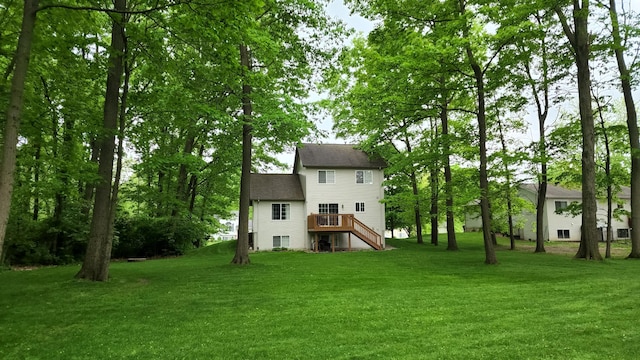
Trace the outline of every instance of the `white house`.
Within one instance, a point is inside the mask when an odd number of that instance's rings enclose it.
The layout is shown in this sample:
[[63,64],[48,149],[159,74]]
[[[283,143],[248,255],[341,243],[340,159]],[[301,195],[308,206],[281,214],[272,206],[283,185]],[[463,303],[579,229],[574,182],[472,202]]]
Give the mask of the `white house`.
[[[582,220],[581,215],[573,216],[567,213],[558,213],[557,211],[565,208],[573,202],[581,203],[582,197],[581,191],[568,189],[559,186],[548,184],[543,212],[543,239],[550,241],[580,241]],[[518,190],[519,196],[532,203],[531,211],[524,209],[520,215],[516,216],[516,222],[521,225],[513,231],[520,239],[531,240],[536,240],[536,218],[535,207],[537,202],[538,184],[521,184]],[[623,215],[618,219],[612,218],[612,231],[614,240],[629,238],[630,230],[628,215]],[[599,201],[597,205],[597,218],[598,226],[601,231],[601,239],[606,241],[607,213],[607,207],[606,202]],[[630,212],[630,188],[624,186],[617,197],[621,202],[613,205],[618,209]],[[478,231],[483,227],[478,213],[466,216],[465,231]]]
[[[556,241],[579,241],[581,234],[581,215],[574,216],[564,213],[556,213],[573,202],[581,203],[582,197],[582,191],[566,189],[559,186],[548,184],[543,214],[544,220],[543,227],[545,240]],[[523,239],[536,240],[536,216],[535,211],[524,211],[521,216],[524,221],[524,226],[517,230],[517,234]],[[612,218],[612,231],[614,240],[629,238],[630,229],[628,215],[623,215],[618,219]],[[607,206],[606,201],[599,201],[597,205],[597,221],[598,227],[601,231],[601,240],[606,240],[607,216]],[[522,184],[519,188],[519,195],[531,202],[534,206],[537,202],[538,184]],[[630,188],[624,186],[617,196],[620,202],[613,205],[617,209],[624,210],[627,214],[630,213]]]
[[382,185],[384,179],[383,170],[386,165],[382,159],[370,156],[352,145],[342,144],[304,144],[296,150],[293,174],[252,174],[250,195],[253,208],[253,231],[251,235],[252,245],[255,250],[268,250],[281,248],[326,251],[341,249],[384,249],[385,210],[383,202],[384,192]]

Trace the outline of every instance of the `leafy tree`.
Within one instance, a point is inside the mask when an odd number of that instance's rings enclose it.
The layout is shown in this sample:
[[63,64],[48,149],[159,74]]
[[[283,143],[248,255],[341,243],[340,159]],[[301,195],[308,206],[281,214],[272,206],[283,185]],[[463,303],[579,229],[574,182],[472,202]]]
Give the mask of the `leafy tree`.
[[3,251],[7,224],[10,210],[13,187],[14,175],[19,129],[23,105],[24,88],[28,69],[32,41],[38,7],[38,0],[24,0],[22,24],[19,39],[13,62],[13,74],[9,102],[7,106],[7,113],[2,136],[3,151],[0,160],[0,263],[3,258]]
[[634,18],[630,12],[623,12],[621,15],[625,18],[636,19],[636,24],[625,23],[620,24],[618,11],[615,0],[609,0],[609,15],[611,23],[611,35],[613,52],[614,52],[620,76],[620,83],[624,97],[631,158],[631,228],[637,230],[631,232],[632,248],[628,258],[640,258],[640,232],[636,229],[640,229],[640,137],[638,129],[638,122],[637,113],[633,96],[632,86],[636,78],[634,77],[635,71],[630,71],[637,63],[632,64],[628,68],[625,58],[625,53],[627,53],[632,49],[633,43],[630,39],[637,39],[637,37],[640,27],[637,21],[637,14]]
[[93,211],[87,251],[81,268],[75,277],[93,281],[104,281],[108,280],[109,263],[111,258],[112,238],[112,208],[116,199],[112,198],[113,185],[112,181],[115,144],[115,133],[117,128],[120,105],[119,95],[124,71],[125,31],[126,17],[122,14],[127,8],[126,0],[115,0],[114,9],[120,13],[112,16],[111,47],[111,52],[109,56],[110,63],[107,78],[104,106],[103,126],[104,131],[99,142],[100,151],[98,173],[100,181],[96,186],[95,200]]
[[575,258],[582,258],[590,260],[602,260],[597,244],[597,227],[596,214],[597,208],[595,186],[595,169],[594,150],[595,146],[594,123],[590,92],[591,88],[591,78],[589,64],[590,53],[588,25],[589,11],[589,0],[573,0],[572,10],[573,29],[571,28],[568,17],[560,4],[554,5],[554,10],[559,19],[572,50],[577,70],[578,95],[582,138],[582,228],[580,246]]

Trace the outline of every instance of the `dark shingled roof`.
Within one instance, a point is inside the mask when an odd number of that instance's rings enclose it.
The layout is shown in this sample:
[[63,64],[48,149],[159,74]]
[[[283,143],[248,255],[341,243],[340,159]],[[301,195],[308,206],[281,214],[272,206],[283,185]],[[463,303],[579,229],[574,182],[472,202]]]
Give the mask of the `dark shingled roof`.
[[[577,190],[572,190],[561,187],[556,185],[548,184],[547,189],[546,198],[551,199],[559,198],[566,199],[581,199],[582,195],[581,191]],[[537,195],[539,186],[538,184],[533,184],[529,183],[520,185],[520,187],[533,193]]]
[[[566,199],[575,199],[582,200],[582,194],[580,190],[572,190],[561,187],[556,185],[548,184],[546,197],[549,199],[561,198]],[[621,199],[630,199],[630,188],[623,186],[617,196]],[[538,184],[521,184],[520,187],[536,194],[538,193]]]
[[304,200],[304,196],[298,175],[292,174],[251,174],[250,199],[253,200],[275,200],[302,201]]
[[385,161],[378,156],[370,156],[362,150],[357,150],[353,144],[304,144],[296,149],[296,167],[298,163],[298,158],[303,166],[309,168],[344,168],[367,169],[377,169],[387,167]]

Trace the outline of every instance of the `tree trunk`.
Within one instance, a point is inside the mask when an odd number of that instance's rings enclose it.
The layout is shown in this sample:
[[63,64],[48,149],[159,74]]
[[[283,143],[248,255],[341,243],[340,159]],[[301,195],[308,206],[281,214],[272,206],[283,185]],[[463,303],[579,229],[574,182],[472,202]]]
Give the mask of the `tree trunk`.
[[[479,173],[481,218],[482,220],[483,238],[485,250],[485,264],[498,264],[494,246],[494,239],[492,235],[491,212],[491,208],[489,198],[489,187],[487,171],[487,150],[486,146],[487,138],[487,130],[485,100],[484,83],[484,74],[474,55],[471,44],[467,43],[465,49],[469,63],[474,73],[474,78],[476,83],[477,99],[477,115],[479,135],[479,148],[480,164]],[[459,8],[460,14],[464,16],[465,12],[465,0],[459,0]],[[469,38],[469,25],[465,25],[463,32],[464,37]]]
[[[110,64],[108,71],[104,106],[103,133],[100,140],[100,155],[98,173],[100,180],[96,187],[94,208],[86,254],[80,271],[76,274],[76,278],[94,281],[107,281],[111,254],[111,202],[114,151],[115,145],[115,134],[117,130],[119,106],[119,95],[122,76],[125,45],[124,23],[126,18],[120,14],[112,14],[112,28],[111,51],[109,56]],[[123,12],[126,8],[126,0],[115,0],[114,5],[116,11]]]
[[191,155],[194,147],[195,141],[195,137],[190,132],[187,136],[184,148],[183,149],[183,161],[179,168],[178,178],[178,182],[176,190],[176,199],[177,201],[172,211],[171,216],[173,217],[177,216],[180,211],[179,207],[186,202],[188,194],[186,190],[188,173],[187,172],[187,166],[184,162],[187,161],[187,156]]
[[[195,207],[197,193],[198,183],[198,178],[196,174],[197,173],[193,173],[190,178],[189,185],[187,190],[188,194],[186,195],[190,198],[189,207],[189,214],[190,218],[193,215]],[[200,145],[199,152],[199,158],[202,158],[204,153],[205,148],[204,145]]]
[[22,24],[14,60],[15,64],[11,87],[11,93],[8,106],[2,144],[2,156],[0,160],[0,264],[4,259],[4,243],[11,204],[11,201],[16,163],[18,136],[23,104],[23,97],[35,24],[38,6],[38,0],[25,0],[24,4]]
[[535,96],[538,108],[538,114],[540,138],[539,143],[539,155],[541,160],[540,167],[541,167],[539,184],[537,197],[536,212],[536,244],[535,253],[545,253],[544,240],[545,242],[544,232],[545,210],[546,197],[548,181],[547,178],[547,163],[546,152],[545,129],[545,125],[547,114],[548,100],[546,97],[546,90],[545,93],[545,108],[544,112],[541,108],[537,95]]
[[[509,235],[510,241],[510,250],[515,250],[515,244],[513,222],[512,197],[511,190],[512,192],[511,173],[507,161],[503,161],[504,169],[506,177],[506,188],[507,206],[508,228]],[[503,153],[507,155],[508,148],[507,148],[505,139],[503,131],[503,126],[502,121],[498,117],[499,136]]]
[[[547,156],[545,132],[545,125],[549,110],[550,103],[549,96],[549,71],[547,47],[545,33],[541,38],[541,46],[542,56],[541,60],[542,72],[542,80],[535,81],[531,72],[529,64],[525,62],[525,66],[532,93],[535,101],[538,118],[539,136],[538,155],[540,159],[540,176],[538,182],[538,188],[536,210],[536,244],[535,253],[545,253],[544,243],[546,239],[544,235],[545,207],[547,188]],[[543,17],[538,11],[535,16],[539,26],[543,26]],[[539,83],[542,88],[543,100],[540,99],[539,91],[536,85]]]
[[[498,263],[494,247],[494,239],[492,235],[492,227],[491,210],[489,198],[489,187],[487,171],[487,150],[486,146],[487,136],[487,130],[485,106],[484,81],[482,72],[477,64],[472,60],[472,66],[476,79],[478,103],[478,116],[477,114],[479,132],[480,164],[479,174],[480,178],[481,206],[481,215],[483,227],[483,236],[485,248],[485,263],[490,264],[496,264]],[[466,51],[471,52],[471,48],[469,46]],[[470,60],[473,59],[473,55],[470,55]]]
[[432,165],[430,172],[431,201],[430,213],[431,233],[431,244],[437,246],[438,244],[438,186],[438,174],[437,170]]
[[596,102],[601,129],[604,137],[605,153],[605,177],[607,185],[607,229],[605,258],[611,258],[611,252],[612,230],[612,224],[611,226],[613,208],[612,207],[612,198],[613,194],[611,174],[611,157],[609,137],[607,131],[603,114],[604,109],[600,103],[600,99],[594,94],[593,98]]
[[590,52],[588,26],[589,0],[573,0],[573,17],[576,31],[572,31],[562,10],[557,4],[553,9],[558,16],[564,31],[573,49],[577,70],[577,75],[579,107],[583,145],[582,156],[582,224],[580,245],[575,257],[579,258],[601,260],[602,258],[599,252],[596,215],[597,209],[595,186],[595,137],[594,124],[591,100],[591,87],[589,63]]
[[625,62],[620,32],[615,0],[610,0],[610,16],[612,24],[612,35],[614,43],[614,51],[616,56],[625,103],[630,146],[631,162],[631,195],[631,251],[628,258],[640,259],[640,137],[638,129],[638,119],[632,92],[631,75]]
[[[252,148],[252,127],[251,123],[252,117],[251,86],[245,83],[242,87],[243,128],[242,135],[242,161],[239,208],[239,219],[238,238],[235,255],[232,261],[233,264],[249,264],[249,231],[248,227],[249,221],[250,193],[251,163],[252,158],[251,154]],[[250,72],[252,68],[251,63],[250,55],[246,45],[240,45],[240,52],[241,64],[246,72]]]
[[[117,207],[123,160],[124,152],[124,142],[126,126],[126,114],[129,85],[131,70],[130,63],[126,60],[124,60],[124,81],[122,89],[122,93],[120,106],[117,154],[116,171],[114,179],[111,197],[111,206],[109,220],[109,245],[106,251],[109,255],[111,252],[114,230],[115,220],[117,212]],[[125,59],[128,55],[128,49],[125,41]]]
[[[450,143],[448,121],[448,100],[446,94],[443,98],[443,103],[440,110],[440,116],[442,129],[444,164],[445,192],[446,202],[447,242],[447,250],[453,251],[457,251],[458,248],[455,231],[455,219],[453,209],[454,204],[453,193],[452,177],[450,161]],[[444,89],[445,87],[445,81],[441,78],[441,84]]]
[[39,197],[39,193],[38,189],[39,187],[40,171],[40,167],[41,145],[39,141],[34,144],[35,150],[34,148],[35,153],[34,156],[35,161],[34,168],[34,184],[35,192],[33,202],[33,207],[32,220],[37,221],[39,218],[40,202]]
[[536,246],[535,253],[545,253],[544,242],[545,241],[544,234],[544,217],[545,213],[544,210],[546,199],[547,186],[546,169],[546,162],[541,165],[542,170],[541,175],[541,180],[539,184],[536,209]]
[[573,15],[575,23],[575,53],[577,69],[579,106],[583,141],[582,162],[582,227],[583,235],[576,257],[580,258],[602,260],[598,247],[597,224],[596,216],[597,208],[595,185],[595,138],[594,123],[591,99],[591,87],[589,61],[590,52],[588,26],[588,0],[582,0],[582,7],[578,4],[578,0],[574,0],[574,8]]
[[[417,243],[420,244],[424,243],[422,231],[422,218],[420,206],[419,191],[417,177],[416,173],[414,169],[412,169],[409,175],[412,187],[413,200],[414,212],[414,218],[416,229]],[[412,148],[410,140],[405,132],[403,141],[404,141],[406,148],[408,154],[412,153]]]
[[417,177],[415,171],[411,171],[410,175],[410,179],[412,186],[412,193],[414,198],[413,203],[414,201],[414,216],[416,228],[417,244],[423,244],[424,242],[422,232],[422,220],[420,206],[419,195],[419,191],[417,181]]
[[[93,199],[95,187],[95,183],[86,183],[83,192],[83,197],[84,201],[81,210],[81,212],[88,220],[91,209],[91,203]],[[98,163],[99,159],[99,155],[100,151],[98,141],[94,138],[91,142],[91,155],[90,162],[94,163]]]

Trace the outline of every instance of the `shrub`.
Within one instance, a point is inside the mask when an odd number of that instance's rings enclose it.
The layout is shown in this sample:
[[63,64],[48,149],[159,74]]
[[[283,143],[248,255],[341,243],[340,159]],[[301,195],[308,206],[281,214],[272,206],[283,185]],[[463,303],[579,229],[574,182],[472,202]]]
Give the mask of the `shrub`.
[[73,263],[80,260],[84,255],[86,247],[86,239],[88,231],[88,225],[84,222],[77,219],[63,218],[59,221],[50,218],[38,221],[25,217],[13,217],[10,222],[7,231],[6,262],[13,265],[52,265]]
[[170,217],[154,218],[143,216],[127,218],[123,216],[117,220],[115,226],[116,235],[113,246],[113,256],[118,258],[133,257],[150,257],[183,255],[188,249],[193,248],[206,237],[206,227],[202,222]]

